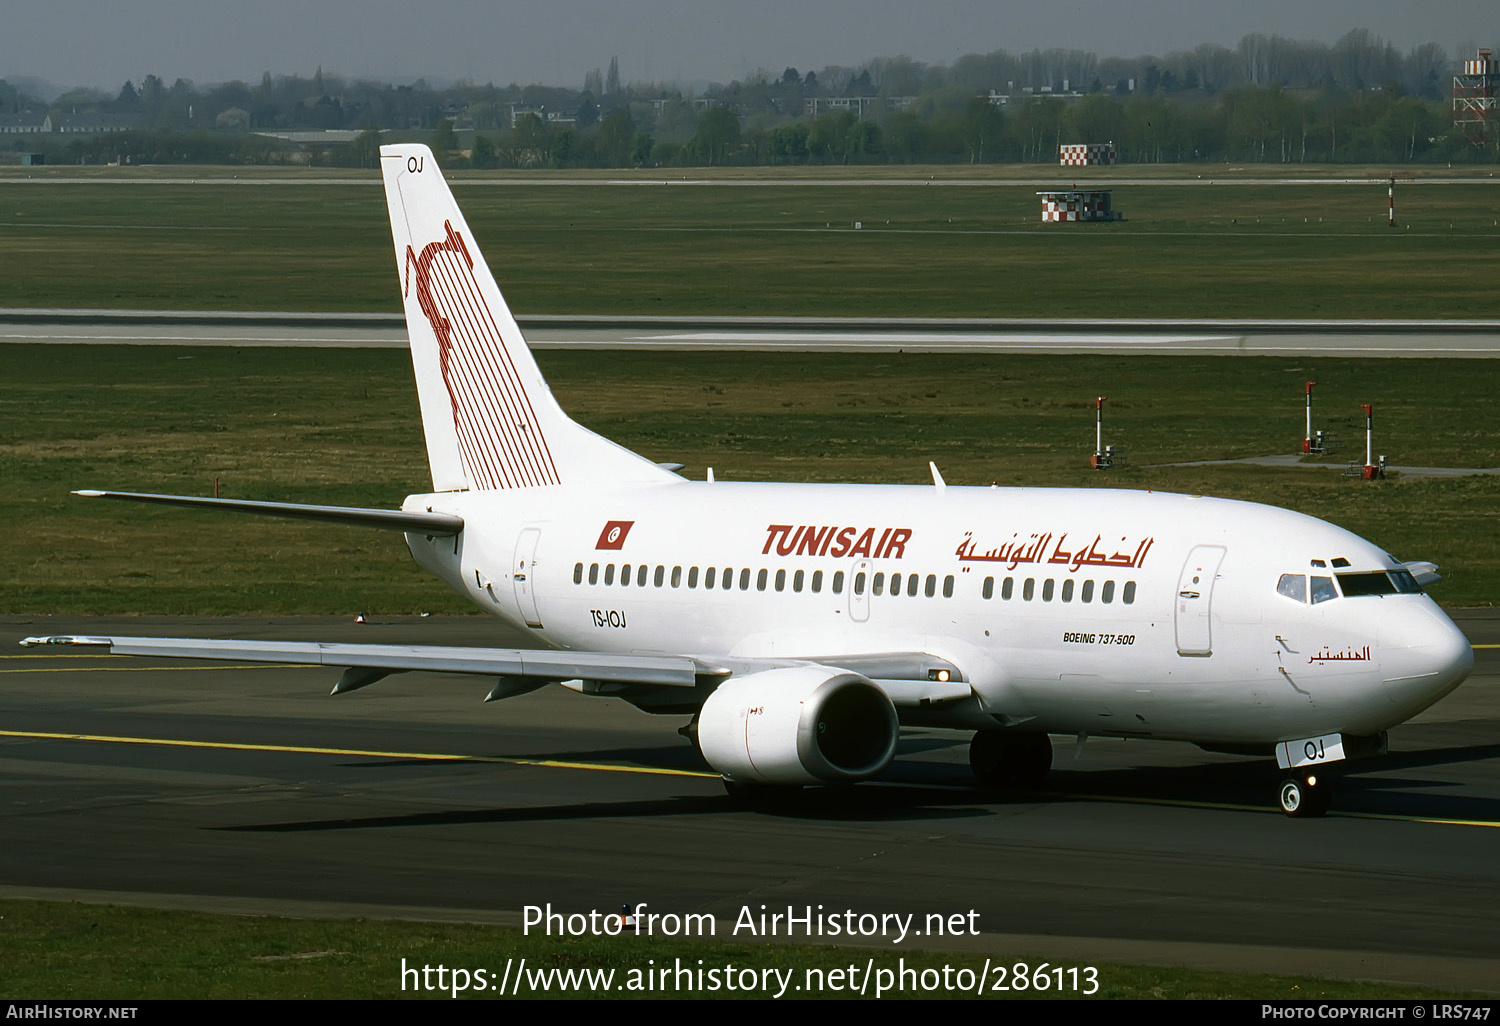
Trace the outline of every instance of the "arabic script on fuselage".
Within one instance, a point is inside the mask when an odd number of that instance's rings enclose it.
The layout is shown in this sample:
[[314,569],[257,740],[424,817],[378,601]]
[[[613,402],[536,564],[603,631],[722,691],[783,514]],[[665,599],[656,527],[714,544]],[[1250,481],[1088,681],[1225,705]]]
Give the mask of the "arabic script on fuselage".
[[1015,532],[1001,545],[981,550],[970,531],[965,533],[955,552],[960,562],[983,562],[1003,564],[1007,570],[1014,570],[1023,565],[1040,564],[1066,567],[1070,573],[1085,567],[1136,569],[1141,568],[1155,537],[1136,539],[1125,536],[1104,543],[1102,534],[1096,534],[1093,540],[1069,543],[1069,531],[1054,539],[1054,532],[1035,532],[1025,535]]

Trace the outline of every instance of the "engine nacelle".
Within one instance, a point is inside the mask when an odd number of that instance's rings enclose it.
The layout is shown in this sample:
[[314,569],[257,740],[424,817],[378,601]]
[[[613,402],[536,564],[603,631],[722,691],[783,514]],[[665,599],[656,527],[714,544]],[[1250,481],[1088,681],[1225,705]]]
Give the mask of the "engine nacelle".
[[768,670],[731,678],[713,692],[701,708],[697,723],[698,747],[711,766],[729,780],[742,783],[785,784],[838,783],[865,779],[882,771],[892,760],[899,732],[898,718],[889,697],[865,676],[816,666],[800,666]]

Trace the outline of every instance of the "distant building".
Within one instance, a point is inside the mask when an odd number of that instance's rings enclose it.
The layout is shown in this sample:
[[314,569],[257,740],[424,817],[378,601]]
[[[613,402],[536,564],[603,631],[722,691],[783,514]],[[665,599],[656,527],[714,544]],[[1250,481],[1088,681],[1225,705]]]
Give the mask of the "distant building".
[[849,110],[854,112],[858,118],[864,119],[868,111],[873,110],[880,101],[877,97],[864,96],[823,98],[813,97],[803,99],[803,112],[805,116],[816,117],[821,113]]
[[18,113],[0,115],[0,134],[36,134],[49,133],[54,129],[50,114],[27,111]]
[[95,112],[65,114],[59,117],[55,130],[60,134],[102,135],[140,128],[140,120],[136,115]]

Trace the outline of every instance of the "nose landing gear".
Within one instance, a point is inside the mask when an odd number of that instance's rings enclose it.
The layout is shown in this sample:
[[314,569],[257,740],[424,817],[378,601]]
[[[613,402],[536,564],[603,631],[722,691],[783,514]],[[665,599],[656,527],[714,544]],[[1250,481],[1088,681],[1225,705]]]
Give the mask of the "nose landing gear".
[[1300,777],[1288,778],[1281,783],[1279,791],[1279,803],[1282,811],[1290,817],[1301,818],[1321,817],[1329,810],[1332,791],[1331,781],[1326,775],[1308,774]]

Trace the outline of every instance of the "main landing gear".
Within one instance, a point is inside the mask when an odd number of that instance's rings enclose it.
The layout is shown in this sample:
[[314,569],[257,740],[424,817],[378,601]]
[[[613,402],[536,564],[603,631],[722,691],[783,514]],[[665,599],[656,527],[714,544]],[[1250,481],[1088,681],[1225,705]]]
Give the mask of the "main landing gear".
[[969,747],[969,761],[976,778],[984,786],[1035,789],[1043,787],[1052,764],[1052,747],[1048,735],[1041,733],[1024,733],[1001,730],[980,730],[974,735]]
[[1327,774],[1308,774],[1286,779],[1281,783],[1279,791],[1279,804],[1282,811],[1290,817],[1303,818],[1322,817],[1329,809],[1332,792],[1332,780]]

